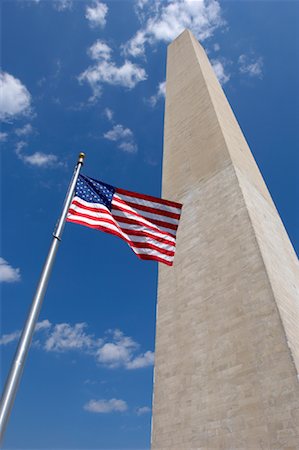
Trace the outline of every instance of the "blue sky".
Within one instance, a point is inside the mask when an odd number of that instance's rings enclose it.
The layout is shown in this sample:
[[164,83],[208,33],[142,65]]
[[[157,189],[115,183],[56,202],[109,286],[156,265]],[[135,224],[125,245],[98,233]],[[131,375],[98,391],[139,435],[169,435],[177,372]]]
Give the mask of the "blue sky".
[[[295,248],[299,253],[298,218],[298,63],[298,2],[271,2],[163,1],[20,1],[1,1],[2,34],[1,63],[1,143],[2,239],[0,264],[1,296],[1,381],[3,385],[51,238],[78,153],[85,150],[86,160],[82,173],[119,187],[156,196],[160,196],[166,57],[167,44],[188,26],[204,46],[247,139]],[[140,261],[122,240],[69,222],[66,227],[6,436],[5,449],[149,449],[158,263]]]

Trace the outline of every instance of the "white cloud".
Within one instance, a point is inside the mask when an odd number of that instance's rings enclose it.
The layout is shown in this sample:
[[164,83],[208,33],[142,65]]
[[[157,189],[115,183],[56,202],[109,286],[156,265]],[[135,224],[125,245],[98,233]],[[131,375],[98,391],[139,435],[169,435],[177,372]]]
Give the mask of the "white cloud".
[[62,11],[69,10],[71,9],[73,5],[73,1],[71,0],[54,0],[53,4],[54,8],[58,11]]
[[4,258],[0,257],[0,282],[6,282],[10,283],[19,281],[21,278],[20,273],[20,269],[18,268],[13,268]]
[[220,45],[217,43],[216,42],[213,46],[213,48],[215,52],[220,50]]
[[248,55],[243,54],[238,57],[239,69],[240,73],[244,74],[248,74],[251,77],[257,77],[261,79],[263,76],[263,58],[261,57],[248,56]]
[[118,146],[119,148],[125,152],[130,153],[136,153],[138,149],[137,145],[133,142],[121,142]]
[[136,412],[138,416],[140,416],[151,412],[151,408],[147,406],[143,406],[145,407],[141,407],[137,408]]
[[142,9],[146,6],[145,5],[149,3],[149,0],[136,0],[136,8],[138,9]]
[[152,96],[149,98],[149,102],[152,107],[154,107],[160,99],[165,98],[166,92],[166,81],[164,81],[159,83],[156,94]]
[[21,332],[22,331],[18,330],[14,332],[9,334],[4,334],[0,339],[0,346],[2,345],[6,345],[19,339]]
[[88,350],[92,348],[95,344],[93,336],[89,335],[85,333],[86,323],[78,323],[73,326],[67,323],[62,323],[54,326],[53,330],[51,334],[47,339],[44,345],[45,351],[59,352],[63,352],[71,350]]
[[109,140],[113,141],[117,141],[119,142],[118,147],[122,150],[129,153],[133,153],[137,152],[137,146],[134,140],[134,136],[132,131],[128,128],[126,128],[122,125],[121,124],[117,124],[113,126],[113,128],[104,134],[104,137]]
[[145,16],[144,15],[144,10],[146,5],[149,5],[149,0],[136,0],[135,5],[135,11],[140,21],[142,21],[143,20]]
[[127,60],[121,66],[117,66],[111,59],[111,49],[104,41],[97,40],[88,50],[89,56],[97,62],[93,65],[90,66],[78,76],[79,82],[87,82],[90,86],[93,92],[93,95],[90,100],[93,101],[100,97],[103,83],[122,86],[131,89],[135,87],[137,83],[146,79],[147,75],[143,68]]
[[156,0],[149,3],[149,7],[146,9],[147,2],[140,2],[139,9],[137,7],[137,13],[140,20],[144,22],[143,27],[125,44],[124,49],[125,53],[135,57],[145,55],[145,44],[153,44],[159,41],[169,42],[174,39],[187,28],[191,30],[197,38],[202,41],[212,36],[215,30],[224,25],[224,21],[221,16],[221,10],[219,2],[215,0],[200,0],[196,1],[190,0],[182,0],[162,2]]
[[127,404],[124,400],[112,398],[112,399],[107,400],[103,399],[99,400],[91,400],[86,404],[84,405],[84,409],[87,411],[95,413],[110,413],[115,411],[119,412],[123,412],[127,410],[128,408]]
[[116,141],[122,139],[132,138],[134,136],[133,135],[132,131],[128,128],[124,128],[123,125],[119,124],[117,124],[109,131],[104,134],[104,137],[109,140]]
[[15,150],[17,155],[20,156],[21,153],[23,149],[24,148],[28,145],[27,142],[23,141],[19,141],[16,145],[16,146]]
[[[71,351],[76,351],[94,358],[97,363],[107,368],[111,369],[122,368],[130,370],[151,366],[154,361],[154,354],[150,350],[144,353],[138,354],[139,344],[119,330],[109,330],[104,338],[98,338],[86,332],[87,324],[83,322],[72,325],[68,323],[52,324],[46,319],[37,323],[35,330],[36,332],[45,331],[38,340],[34,341],[38,348],[47,352],[64,353]],[[10,334],[4,335],[0,338],[0,345],[5,345],[17,339],[20,335],[20,331],[18,330]]]
[[0,142],[5,142],[7,140],[8,134],[9,133],[4,132],[0,132]]
[[230,77],[230,75],[225,72],[225,68],[223,63],[219,60],[212,60],[211,63],[214,71],[219,82],[223,85],[229,81]]
[[26,163],[33,166],[42,167],[50,167],[55,165],[58,161],[58,159],[56,155],[52,154],[46,154],[42,152],[36,152],[30,155],[22,155],[22,160]]
[[0,120],[7,120],[19,115],[23,114],[27,114],[30,112],[31,96],[29,92],[26,87],[22,84],[20,80],[9,74],[5,72],[1,72],[0,75]]
[[31,124],[26,124],[21,128],[17,128],[15,131],[16,135],[20,137],[23,136],[27,136],[33,132],[33,128]]
[[109,368],[123,367],[130,370],[144,368],[153,365],[154,361],[154,353],[150,351],[144,352],[146,353],[136,355],[139,345],[130,337],[125,336],[120,330],[114,330],[112,333],[112,338],[110,342],[106,342],[101,348],[99,348],[96,354],[97,361]]
[[[0,337],[0,345],[6,345],[19,339],[19,338],[21,334],[21,330],[17,330],[14,332],[9,334],[5,334]],[[46,330],[50,328],[51,324],[48,320],[44,320],[37,323],[35,327],[35,331],[38,332],[42,330]]]
[[23,150],[28,144],[24,141],[19,141],[16,145],[15,151],[19,159],[23,161],[24,163],[29,165],[44,168],[64,165],[60,161],[59,163],[57,156],[53,154],[48,154],[41,152],[36,152],[30,155],[23,154]]
[[154,353],[150,351],[148,351],[143,354],[139,355],[131,360],[132,361],[127,362],[126,367],[128,369],[136,369],[151,366],[154,364]]
[[98,40],[88,49],[88,55],[93,59],[97,61],[98,60],[108,60],[111,58],[111,54],[112,50],[111,49],[105,42]]
[[51,328],[52,325],[50,321],[46,319],[45,320],[38,322],[35,327],[35,331],[45,330]]
[[145,45],[148,41],[147,35],[145,31],[143,30],[138,30],[134,37],[129,40],[123,47],[125,55],[126,54],[134,57],[143,56],[145,52]]
[[97,1],[94,1],[92,6],[87,6],[86,9],[86,13],[85,17],[89,22],[92,27],[100,26],[102,28],[105,26],[106,22],[106,17],[108,10],[108,9],[107,5],[96,0]]
[[105,108],[103,112],[106,117],[109,121],[112,121],[113,119],[114,112],[109,108],[107,108],[109,107]]
[[[72,8],[73,4],[73,0],[52,0],[51,3],[54,9],[61,12],[66,10],[70,10]],[[40,0],[31,0],[37,5],[42,3],[42,1]]]
[[99,348],[96,354],[97,360],[101,363],[110,368],[114,368],[122,366],[126,366],[132,360],[132,355],[138,347],[138,344],[131,338],[126,336],[119,330],[115,330],[112,334],[112,342],[108,342],[104,344],[101,348]]

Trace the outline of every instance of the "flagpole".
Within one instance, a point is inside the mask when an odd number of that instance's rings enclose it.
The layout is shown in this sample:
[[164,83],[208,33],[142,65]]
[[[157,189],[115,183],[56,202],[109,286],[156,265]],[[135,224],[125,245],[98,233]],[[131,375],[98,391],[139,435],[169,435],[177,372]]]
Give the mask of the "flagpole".
[[1,400],[0,407],[0,443],[2,442],[9,417],[11,412],[18,387],[29,349],[36,324],[42,304],[55,258],[61,239],[65,224],[67,215],[74,193],[80,170],[83,164],[85,153],[80,153],[78,159],[65,199],[61,215],[58,221],[53,235],[53,239],[40,278],[22,334],[20,338],[18,346],[6,383]]

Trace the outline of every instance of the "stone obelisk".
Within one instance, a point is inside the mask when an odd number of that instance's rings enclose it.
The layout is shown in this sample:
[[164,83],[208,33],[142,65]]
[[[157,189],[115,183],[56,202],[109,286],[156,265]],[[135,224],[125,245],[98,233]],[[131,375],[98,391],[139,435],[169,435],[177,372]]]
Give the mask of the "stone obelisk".
[[159,276],[152,430],[152,449],[169,450],[211,449],[258,450],[299,449],[299,385],[297,377],[299,366],[299,276],[298,261],[279,216],[241,130],[203,49],[191,33],[186,29],[168,48],[163,173],[163,196],[183,203],[183,213],[178,232],[177,251],[173,268],[159,266]]

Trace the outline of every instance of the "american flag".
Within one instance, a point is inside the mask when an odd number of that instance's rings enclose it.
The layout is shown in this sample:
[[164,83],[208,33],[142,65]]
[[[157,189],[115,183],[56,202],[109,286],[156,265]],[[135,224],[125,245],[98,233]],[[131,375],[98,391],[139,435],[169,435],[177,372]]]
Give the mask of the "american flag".
[[178,203],[117,188],[97,180],[79,174],[74,196],[67,217],[67,221],[72,222],[113,234],[125,240],[139,258],[146,260],[155,260],[171,266],[174,258],[176,242],[176,234],[180,217],[182,205]]

